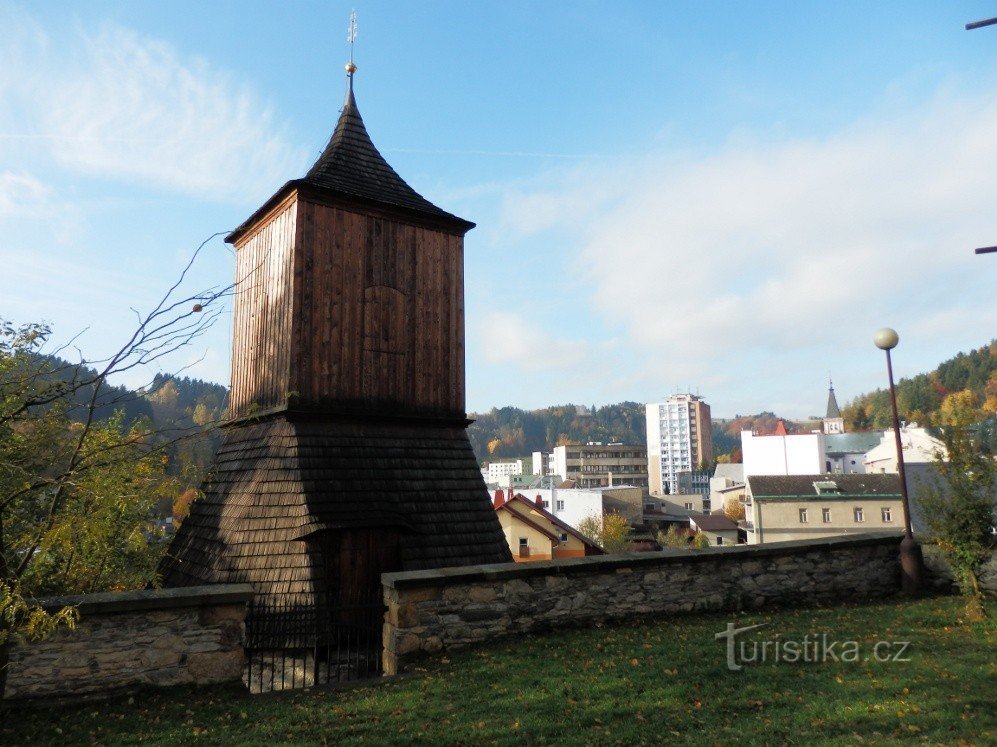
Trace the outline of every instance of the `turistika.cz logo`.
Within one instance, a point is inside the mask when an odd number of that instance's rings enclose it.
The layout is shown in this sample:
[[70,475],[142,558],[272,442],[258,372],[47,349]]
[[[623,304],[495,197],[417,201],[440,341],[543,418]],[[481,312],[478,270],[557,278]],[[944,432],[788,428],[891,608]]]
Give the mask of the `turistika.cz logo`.
[[744,664],[759,664],[844,662],[849,663],[869,660],[904,663],[910,660],[907,651],[910,643],[906,641],[880,641],[873,643],[864,654],[862,642],[851,640],[836,640],[827,633],[807,634],[802,639],[769,639],[737,640],[738,635],[764,627],[767,623],[756,624],[739,628],[733,623],[728,623],[725,630],[715,634],[715,640],[726,639],[726,656],[728,669],[732,671],[742,670]]

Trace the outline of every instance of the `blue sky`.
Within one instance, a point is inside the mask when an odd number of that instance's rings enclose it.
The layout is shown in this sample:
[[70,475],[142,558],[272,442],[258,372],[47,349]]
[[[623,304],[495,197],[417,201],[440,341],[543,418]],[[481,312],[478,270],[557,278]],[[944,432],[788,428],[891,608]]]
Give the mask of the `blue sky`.
[[[441,207],[479,223],[466,242],[468,408],[654,400],[678,390],[700,391],[721,417],[767,410],[801,418],[823,409],[829,373],[842,401],[883,384],[883,364],[870,339],[878,326],[895,326],[902,338],[894,359],[898,375],[912,375],[992,338],[997,330],[997,257],[972,255],[972,247],[997,243],[997,27],[965,32],[964,23],[997,14],[994,3],[436,2],[359,3],[356,97],[374,142],[408,183]],[[0,3],[0,207],[1,316],[20,321],[48,319],[63,340],[85,328],[78,343],[86,356],[99,356],[129,332],[132,307],[147,310],[206,236],[236,226],[286,180],[303,174],[327,141],[343,99],[346,25],[352,3],[189,2]],[[228,383],[229,315],[208,336],[165,367]],[[194,267],[198,287],[226,284],[232,276],[232,252],[216,240]],[[153,371],[128,379],[137,386]]]

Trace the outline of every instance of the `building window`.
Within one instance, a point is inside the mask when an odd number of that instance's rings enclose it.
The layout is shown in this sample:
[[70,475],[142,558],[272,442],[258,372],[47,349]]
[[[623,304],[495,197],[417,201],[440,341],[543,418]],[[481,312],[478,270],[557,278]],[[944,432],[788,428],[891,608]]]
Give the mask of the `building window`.
[[557,501],[556,499],[556,510],[559,511],[564,511],[565,507],[565,504],[563,500],[558,499]]
[[856,523],[860,523],[864,522],[864,513],[862,507],[858,507],[853,510],[854,520]]
[[568,535],[565,531],[560,533],[559,541],[562,543],[567,543],[568,541]]
[[831,512],[830,508],[822,508],[822,519],[823,523],[831,523]]
[[528,538],[523,537],[519,537],[519,544],[520,548],[522,548],[528,546]]
[[884,507],[881,509],[882,523],[892,523],[891,507]]
[[799,511],[799,519],[800,523],[808,523],[808,509],[802,507]]
[[693,510],[693,503],[687,501],[684,505],[686,510]]
[[716,544],[719,545],[723,545],[723,539],[721,536],[717,536],[716,540]]

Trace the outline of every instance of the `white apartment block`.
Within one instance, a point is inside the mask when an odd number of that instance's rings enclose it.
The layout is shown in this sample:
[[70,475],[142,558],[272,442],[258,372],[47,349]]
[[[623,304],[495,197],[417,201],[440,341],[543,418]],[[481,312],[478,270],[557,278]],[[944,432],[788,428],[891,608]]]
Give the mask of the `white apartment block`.
[[646,415],[649,492],[653,495],[679,492],[679,473],[699,470],[701,464],[711,462],[713,458],[712,445],[712,429],[709,405],[696,394],[675,394],[663,402],[646,404]]
[[523,459],[513,461],[497,462],[490,462],[488,468],[487,483],[498,483],[501,477],[523,474]]

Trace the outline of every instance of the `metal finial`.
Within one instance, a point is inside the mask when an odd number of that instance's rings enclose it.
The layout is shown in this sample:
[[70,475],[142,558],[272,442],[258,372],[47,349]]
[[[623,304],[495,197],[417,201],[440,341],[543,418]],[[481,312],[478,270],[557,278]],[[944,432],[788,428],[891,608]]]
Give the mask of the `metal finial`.
[[347,40],[350,46],[350,57],[349,61],[345,67],[347,73],[351,80],[358,67],[354,63],[354,46],[358,31],[357,22],[357,15],[355,9],[351,13],[348,28]]

